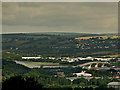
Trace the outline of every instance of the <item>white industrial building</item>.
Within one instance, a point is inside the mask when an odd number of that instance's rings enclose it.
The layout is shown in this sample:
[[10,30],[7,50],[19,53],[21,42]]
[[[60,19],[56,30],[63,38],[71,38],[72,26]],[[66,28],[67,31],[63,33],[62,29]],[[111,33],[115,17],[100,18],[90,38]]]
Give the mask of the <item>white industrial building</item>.
[[77,75],[77,77],[81,77],[82,76],[87,77],[91,77],[92,75],[93,74],[85,73],[85,71],[80,72],[82,73],[73,73],[73,75]]
[[120,82],[111,82],[107,84],[108,88],[118,88],[119,90],[120,86]]
[[87,58],[78,57],[79,60],[94,60],[94,58],[92,57],[85,57]]
[[40,59],[42,57],[22,57],[22,59]]

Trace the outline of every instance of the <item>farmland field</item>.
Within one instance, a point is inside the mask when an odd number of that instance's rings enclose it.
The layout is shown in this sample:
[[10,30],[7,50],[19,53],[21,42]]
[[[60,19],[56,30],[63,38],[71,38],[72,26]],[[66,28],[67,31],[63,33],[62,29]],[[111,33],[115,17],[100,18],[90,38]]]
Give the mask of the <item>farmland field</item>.
[[79,37],[74,39],[87,39],[96,38],[98,38],[96,37],[105,39],[112,38],[110,39],[120,38],[117,36],[93,36],[89,37]]

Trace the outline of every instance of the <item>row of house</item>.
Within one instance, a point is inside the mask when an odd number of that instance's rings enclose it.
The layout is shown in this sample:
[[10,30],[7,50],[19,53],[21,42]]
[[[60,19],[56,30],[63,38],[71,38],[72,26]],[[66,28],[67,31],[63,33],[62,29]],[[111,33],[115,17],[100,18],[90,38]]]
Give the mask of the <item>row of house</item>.
[[45,59],[58,60],[70,62],[73,62],[83,60],[90,60],[94,61],[92,60],[103,61],[109,61],[114,59],[116,58],[101,58],[87,57],[83,58],[83,57],[69,58],[71,57],[57,57],[59,58],[53,57],[46,57],[44,58],[40,56],[36,57],[22,57],[22,59]]

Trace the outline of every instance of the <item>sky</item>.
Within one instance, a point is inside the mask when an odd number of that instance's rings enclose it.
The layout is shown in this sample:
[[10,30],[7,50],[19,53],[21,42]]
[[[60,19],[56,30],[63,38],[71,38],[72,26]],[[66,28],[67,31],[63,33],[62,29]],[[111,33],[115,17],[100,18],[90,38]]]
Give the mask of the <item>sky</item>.
[[117,33],[118,31],[118,3],[116,2],[55,2],[30,2],[3,2],[2,5],[2,27],[3,33],[22,33],[49,32],[66,32],[85,33]]

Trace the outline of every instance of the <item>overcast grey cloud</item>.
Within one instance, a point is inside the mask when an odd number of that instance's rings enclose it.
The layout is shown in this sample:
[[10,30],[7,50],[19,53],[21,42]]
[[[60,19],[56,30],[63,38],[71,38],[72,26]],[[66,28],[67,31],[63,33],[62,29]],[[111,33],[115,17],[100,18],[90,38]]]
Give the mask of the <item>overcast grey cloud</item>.
[[3,33],[25,32],[69,32],[88,33],[117,33],[118,29],[117,30],[118,24],[117,22],[118,18],[118,10],[117,1],[116,3],[114,2],[90,2],[91,3],[85,2],[86,3],[81,2],[75,3],[71,2],[55,3],[51,2],[51,3],[46,2],[46,3],[41,2],[37,3],[23,2],[4,2],[2,6],[2,11],[3,11],[2,15],[3,27]]

